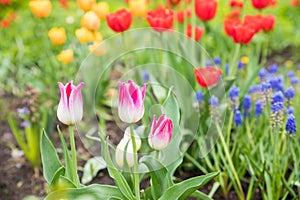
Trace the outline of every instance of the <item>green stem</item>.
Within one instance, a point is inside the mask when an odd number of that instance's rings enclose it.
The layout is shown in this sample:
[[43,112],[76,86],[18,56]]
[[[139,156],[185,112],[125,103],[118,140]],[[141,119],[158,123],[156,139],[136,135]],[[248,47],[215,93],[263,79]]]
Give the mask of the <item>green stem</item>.
[[132,143],[133,148],[134,162],[133,170],[134,176],[134,184],[136,199],[139,200],[140,198],[140,194],[139,181],[138,164],[138,158],[137,153],[136,142],[133,128],[133,124],[131,124],[130,127],[130,131]]
[[[127,51],[127,47],[126,43],[125,34],[126,33],[122,32],[121,35],[122,42],[124,50],[123,54],[124,53]],[[124,55],[124,63],[126,71],[126,73],[129,69],[129,65],[128,60],[126,55]]]
[[218,124],[216,124],[216,129],[217,127],[218,134],[221,140],[221,142],[223,146],[226,158],[227,158],[228,163],[230,167],[236,182],[240,191],[238,193],[240,197],[240,199],[245,199],[245,197],[240,181],[237,173],[232,161],[229,150],[226,144],[225,139],[223,135],[222,131]]
[[71,158],[72,156],[71,164],[73,180],[74,180],[76,186],[79,187],[80,185],[79,176],[78,178],[77,169],[77,162],[76,151],[75,140],[73,126],[69,126],[70,145],[71,147]]
[[237,70],[238,58],[241,45],[240,44],[236,44],[234,55],[229,67],[230,67],[230,69],[231,73],[229,73],[233,76],[236,76],[237,74]]

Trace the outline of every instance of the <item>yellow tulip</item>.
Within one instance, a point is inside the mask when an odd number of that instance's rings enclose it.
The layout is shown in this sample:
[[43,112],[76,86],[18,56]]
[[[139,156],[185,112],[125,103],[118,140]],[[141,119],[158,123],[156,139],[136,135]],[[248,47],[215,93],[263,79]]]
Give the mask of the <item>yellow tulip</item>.
[[99,56],[103,55],[106,51],[105,43],[101,42],[102,43],[98,42],[94,42],[93,44],[89,45],[89,48],[90,52],[97,56]]
[[100,26],[100,21],[96,13],[92,11],[88,11],[90,12],[85,13],[85,15],[83,16],[81,20],[82,26],[87,28],[88,29],[93,31],[98,29]]
[[96,0],[77,0],[77,5],[78,3],[79,8],[85,11],[87,11],[91,10],[92,6],[95,4],[96,4]]
[[75,33],[76,36],[80,43],[85,44],[93,40],[93,33],[86,28],[84,27],[81,28],[76,30]]
[[148,10],[148,5],[147,0],[130,0],[129,3],[129,7],[131,12],[133,16],[141,17],[146,15]]
[[52,6],[51,2],[48,0],[32,0],[29,2],[29,6],[31,10],[35,17],[40,18],[45,18],[49,16],[51,12]]
[[100,2],[97,4],[93,5],[92,10],[93,11],[97,14],[100,19],[105,19],[107,14],[109,14],[109,4],[106,2]]
[[52,28],[48,33],[48,35],[51,41],[54,45],[60,45],[64,44],[66,40],[66,36],[65,29],[63,28]]
[[65,50],[61,51],[61,52],[57,57],[58,60],[63,63],[68,64],[72,62],[74,58],[74,54],[72,49],[69,49]]
[[103,37],[101,33],[99,32],[94,32],[93,37],[94,42],[98,42],[98,43],[102,41]]

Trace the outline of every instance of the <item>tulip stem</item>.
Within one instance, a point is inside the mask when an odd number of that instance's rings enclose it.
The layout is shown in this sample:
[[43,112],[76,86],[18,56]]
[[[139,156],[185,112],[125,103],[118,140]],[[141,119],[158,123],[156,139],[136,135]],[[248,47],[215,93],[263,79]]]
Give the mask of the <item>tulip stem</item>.
[[230,73],[231,75],[235,76],[237,75],[237,71],[238,65],[237,67],[238,63],[238,58],[241,45],[242,44],[236,44],[236,46],[233,58],[231,62],[229,67],[230,67],[232,73]]
[[71,154],[72,162],[71,160],[72,170],[72,175],[74,183],[78,188],[80,184],[79,179],[77,172],[77,167],[76,150],[74,134],[73,126],[69,126],[70,145],[71,147]]
[[138,200],[140,199],[140,195],[139,180],[138,165],[138,161],[137,150],[135,137],[133,128],[133,124],[131,124],[130,127],[130,131],[132,143],[133,148],[134,162],[133,170],[134,180],[134,184],[136,199]]
[[124,53],[123,51],[124,55],[124,63],[126,71],[127,73],[129,69],[128,57],[126,55],[127,48],[125,35],[123,31],[121,34],[122,43],[124,48]]

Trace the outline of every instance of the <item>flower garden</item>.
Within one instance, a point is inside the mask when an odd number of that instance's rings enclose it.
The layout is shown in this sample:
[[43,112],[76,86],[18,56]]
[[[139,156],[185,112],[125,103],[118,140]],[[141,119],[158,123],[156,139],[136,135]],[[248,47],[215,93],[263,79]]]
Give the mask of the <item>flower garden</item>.
[[298,131],[300,120],[300,24],[300,0],[118,0],[110,1],[88,0],[0,0],[0,122],[0,151],[2,156],[0,164],[0,199],[14,200],[101,199],[139,200],[200,199],[227,199],[253,200],[300,199],[300,137]]

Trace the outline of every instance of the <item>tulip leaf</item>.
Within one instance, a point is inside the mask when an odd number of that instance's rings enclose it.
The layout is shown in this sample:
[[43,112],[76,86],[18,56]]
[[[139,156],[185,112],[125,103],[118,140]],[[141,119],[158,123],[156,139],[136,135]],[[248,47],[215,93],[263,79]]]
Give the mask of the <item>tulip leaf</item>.
[[65,189],[56,191],[49,194],[45,199],[46,200],[66,199],[79,200],[85,199],[94,200],[100,200],[98,199],[104,200],[117,199],[121,200],[126,199],[122,194],[120,190],[115,186],[105,185],[94,184],[89,186],[80,188]]
[[99,171],[106,168],[106,163],[102,157],[94,157],[90,159],[86,162],[86,163],[83,170],[82,183],[83,184],[85,184],[89,182],[96,176]]
[[41,151],[41,155],[43,167],[43,173],[46,180],[49,183],[49,185],[54,177],[54,176],[58,169],[62,167],[62,165],[59,160],[56,150],[52,143],[48,137],[45,131],[43,131],[41,139],[40,147]]
[[204,185],[214,178],[220,173],[218,172],[214,172],[205,175],[191,178],[176,184],[172,186],[163,194],[159,200],[170,200],[168,199],[177,200],[182,200],[184,199],[195,192],[198,189],[202,186]]
[[150,172],[151,179],[150,180],[151,186],[151,190],[152,196],[154,200],[158,199],[166,190],[166,189],[170,187],[172,182],[171,177],[168,177],[168,171],[166,167],[152,156],[145,156],[140,159],[140,162],[145,164],[149,170]]
[[58,169],[54,176],[52,181],[51,182],[50,186],[50,190],[53,191],[65,189],[72,188],[76,188],[76,187],[72,182],[71,180],[64,176],[66,171],[64,167],[62,167]]
[[172,92],[172,88],[169,89],[168,95],[163,105],[166,111],[166,113],[167,117],[171,119],[173,123],[174,129],[177,130],[178,130],[179,123],[180,119],[180,111],[178,103],[175,98]]

